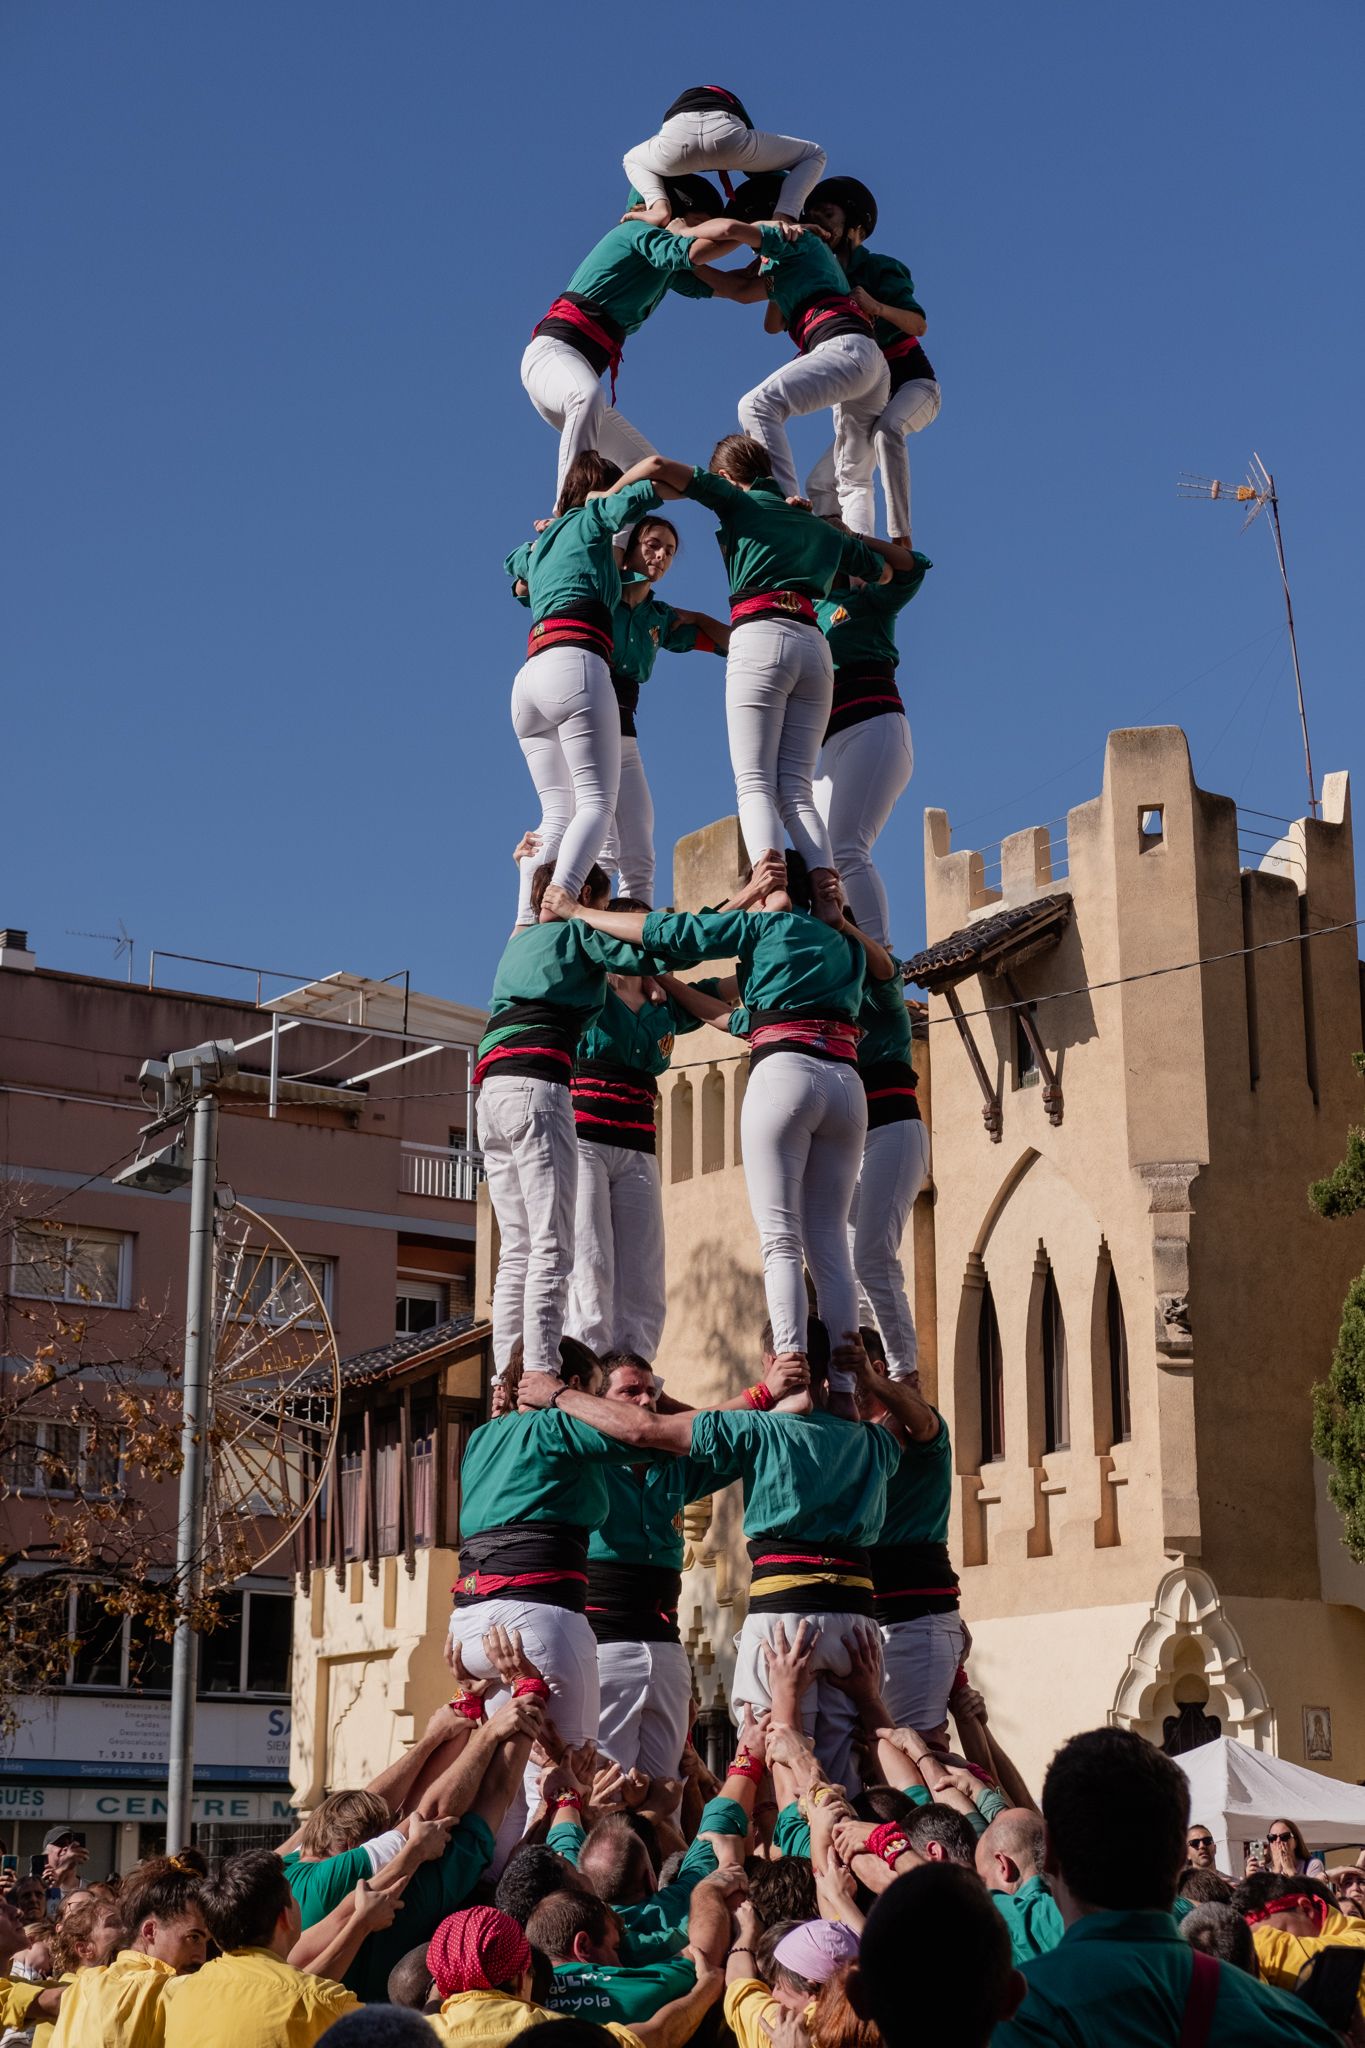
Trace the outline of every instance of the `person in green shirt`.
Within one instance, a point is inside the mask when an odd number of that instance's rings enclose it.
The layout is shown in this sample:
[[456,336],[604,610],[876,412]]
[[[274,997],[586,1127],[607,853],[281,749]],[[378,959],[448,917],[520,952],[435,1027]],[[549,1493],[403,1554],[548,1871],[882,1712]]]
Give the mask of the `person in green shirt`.
[[816,601],[817,618],[828,643],[833,671],[833,699],[817,765],[813,800],[828,830],[835,863],[850,907],[860,927],[883,945],[890,945],[890,916],[886,888],[872,858],[873,850],[913,772],[913,749],[908,719],[895,675],[900,659],[896,639],[897,616],[917,594],[932,563],[922,554],[914,553],[911,568],[895,570],[889,582],[870,586],[843,576],[828,597]]
[[812,782],[833,696],[833,663],[814,610],[841,572],[875,584],[914,567],[913,555],[890,544],[846,535],[787,500],[766,447],[742,434],[718,442],[706,471],[656,456],[635,465],[622,480],[623,486],[649,482],[664,496],[687,496],[715,511],[731,589],[731,631],[726,670],[726,718],[741,829],[751,862],[780,851],[789,837],[816,879],[833,875],[835,864],[828,831],[813,798]]
[[552,1893],[535,1907],[526,1926],[527,1939],[551,1959],[555,1975],[546,2003],[566,2016],[631,2026],[657,2019],[671,2007],[675,2019],[692,2021],[682,2031],[666,2030],[672,2039],[684,2042],[723,1990],[722,1962],[729,1946],[730,1900],[738,1897],[744,1876],[732,1869],[715,1871],[695,1884],[689,1900],[687,1950],[682,1954],[631,1966],[621,1962],[622,1923],[609,1905],[586,1891]]
[[[722,195],[702,176],[670,181],[672,212],[684,231],[677,233],[630,218],[611,228],[580,263],[566,287],[536,324],[520,364],[522,384],[540,416],[560,434],[556,490],[561,490],[574,459],[592,449],[625,466],[651,452],[650,444],[615,407],[615,382],[626,337],[638,330],[670,291],[691,298],[730,297],[735,282],[709,266],[741,245],[723,218]],[[600,379],[610,371],[612,402],[608,405]]]
[[803,1352],[808,1309],[804,1270],[809,1265],[826,1325],[841,1334],[859,1327],[857,1293],[847,1235],[847,1219],[866,1127],[866,1102],[856,1068],[856,1017],[863,993],[863,945],[813,914],[810,880],[797,854],[757,866],[744,891],[746,898],[772,907],[756,913],[743,908],[687,915],[603,911],[569,902],[564,892],[547,891],[546,906],[619,940],[641,945],[655,960],[677,968],[738,955],[735,987],[740,1006],[728,1010],[725,983],[710,996],[670,982],[679,1001],[751,1043],[751,1061],[741,1120],[746,1184],[762,1249],[765,1288],[778,1356]]
[[[874,194],[856,178],[836,177],[822,180],[807,200],[806,216],[826,232],[858,306],[873,323],[873,335],[889,366],[889,396],[871,434],[876,466],[881,475],[889,533],[908,548],[911,536],[910,472],[905,439],[935,422],[941,407],[941,389],[920,341],[928,322],[915,294],[913,278],[905,263],[864,246],[878,223]],[[829,449],[807,479],[806,494],[817,512],[827,516],[839,510],[833,448]]]
[[1047,1837],[1040,1814],[1027,1808],[1007,1808],[992,1820],[976,1844],[975,1867],[1009,1931],[1013,1961],[1020,1965],[1057,1947],[1063,1936],[1065,1926],[1043,1871]]
[[1324,2048],[1338,2038],[1307,2005],[1235,1968],[1221,1967],[1181,1938],[1172,1914],[1189,1816],[1189,1785],[1178,1765],[1132,1731],[1106,1728],[1073,1737],[1054,1756],[1043,1785],[1042,1806],[1047,1838],[1045,1869],[1066,1929],[1059,1945],[1024,1965],[1025,1999],[992,2036],[993,2048],[1175,2048],[1197,2042],[1200,2048]]

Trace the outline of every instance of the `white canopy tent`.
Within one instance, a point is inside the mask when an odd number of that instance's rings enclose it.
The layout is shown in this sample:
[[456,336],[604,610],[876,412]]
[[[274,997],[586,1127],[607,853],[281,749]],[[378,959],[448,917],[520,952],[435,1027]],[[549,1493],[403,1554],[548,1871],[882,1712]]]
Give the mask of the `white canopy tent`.
[[1311,1851],[1322,1853],[1330,1866],[1334,1861],[1354,1862],[1354,1854],[1334,1858],[1331,1852],[1365,1846],[1365,1788],[1326,1776],[1224,1737],[1176,1757],[1191,1786],[1191,1820],[1204,1823],[1216,1839],[1218,1868],[1235,1879],[1242,1877],[1249,1841],[1266,1835],[1272,1820],[1280,1818],[1296,1823]]

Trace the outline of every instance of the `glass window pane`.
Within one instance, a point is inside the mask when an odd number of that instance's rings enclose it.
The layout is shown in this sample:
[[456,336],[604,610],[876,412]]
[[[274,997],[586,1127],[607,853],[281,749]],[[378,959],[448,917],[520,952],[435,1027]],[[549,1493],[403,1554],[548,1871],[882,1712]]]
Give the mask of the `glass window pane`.
[[304,1263],[326,1307],[330,1310],[330,1275],[331,1261],[324,1259],[306,1259]]
[[248,1692],[285,1694],[289,1691],[292,1630],[292,1601],[289,1596],[253,1593],[248,1602],[249,1618],[247,1684]]
[[67,1281],[68,1297],[77,1301],[111,1304],[118,1303],[121,1247],[118,1240],[74,1234],[70,1240],[70,1254]]
[[76,1425],[48,1422],[41,1425],[38,1462],[39,1482],[47,1491],[73,1491],[77,1483],[80,1439],[79,1429]]
[[145,1625],[133,1620],[130,1624],[129,1669],[129,1688],[135,1691],[169,1692],[171,1678],[171,1644],[148,1630]]
[[201,1694],[237,1694],[241,1690],[242,1595],[234,1593],[223,1596],[218,1602],[221,1618],[219,1627],[200,1637],[200,1661],[199,1690]]
[[81,1484],[82,1491],[91,1498],[106,1497],[117,1490],[120,1478],[122,1434],[114,1427],[87,1426],[84,1432]]
[[65,1236],[37,1226],[21,1226],[16,1233],[14,1290],[20,1294],[61,1298],[65,1284]]
[[122,1680],[123,1616],[108,1614],[100,1591],[93,1587],[81,1587],[77,1594],[74,1632],[77,1646],[74,1653],[72,1684],[80,1686],[118,1687]]

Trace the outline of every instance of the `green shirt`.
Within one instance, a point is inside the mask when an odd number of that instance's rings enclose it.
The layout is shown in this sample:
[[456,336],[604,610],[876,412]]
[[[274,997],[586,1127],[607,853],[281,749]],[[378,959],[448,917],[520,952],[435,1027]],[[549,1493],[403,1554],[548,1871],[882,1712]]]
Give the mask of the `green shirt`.
[[627,334],[637,331],[670,290],[701,300],[713,296],[712,288],[694,272],[690,260],[693,237],[677,235],[641,222],[625,222],[609,230],[573,273],[566,290],[590,300]]
[[469,1438],[460,1473],[460,1531],[462,1541],[485,1530],[515,1524],[560,1523],[592,1530],[606,1520],[608,1494],[603,1465],[629,1463],[639,1452],[609,1440],[591,1426],[555,1408],[509,1414],[478,1426]]
[[894,630],[898,614],[916,596],[932,563],[928,557],[914,550],[915,569],[894,571],[889,582],[839,590],[815,601],[817,618],[829,644],[834,669],[870,663],[897,665],[900,659]]
[[948,1425],[940,1414],[937,1434],[926,1443],[909,1439],[902,1448],[900,1462],[888,1482],[885,1518],[878,1541],[884,1544],[947,1542],[953,1479],[952,1445]]
[[590,1535],[589,1558],[681,1570],[683,1562],[682,1508],[689,1502],[704,1498],[714,1491],[715,1477],[711,1467],[688,1458],[668,1455],[653,1463],[605,1470],[602,1475],[609,1499],[606,1520]]
[[760,273],[766,284],[769,298],[777,305],[787,326],[796,312],[816,296],[830,293],[847,297],[849,288],[847,275],[828,244],[818,234],[804,234],[792,243],[786,240],[779,229],[764,224],[760,229]]
[[528,582],[530,607],[535,623],[562,613],[568,607],[596,601],[612,612],[622,597],[619,563],[612,536],[660,504],[654,485],[643,479],[559,515],[531,543],[523,543],[506,558],[503,568],[510,577]]
[[556,1964],[547,2003],[554,2010],[600,2024],[613,2021],[629,2026],[653,2018],[663,2006],[695,1989],[696,1975],[693,1963],[680,1957],[637,1966],[610,1965]]
[[706,470],[696,469],[684,494],[716,512],[720,523],[717,539],[729,574],[732,600],[790,588],[814,600],[827,596],[840,572],[875,583],[882,573],[883,559],[856,537],[844,534],[802,508],[788,504],[779,484],[761,476],[746,490]]
[[[672,607],[650,594],[631,606],[623,598],[613,613],[613,672],[640,686],[649,680],[659,651],[688,652],[696,650],[700,631],[694,621],[682,619]],[[629,583],[638,579],[629,571],[622,582]],[[715,654],[721,652],[707,641],[707,649]]]
[[509,1013],[528,1003],[553,1004],[578,1015],[580,1032],[589,1026],[604,1006],[608,990],[607,973],[640,974],[646,970],[646,956],[635,946],[599,934],[579,919],[526,926],[515,932],[504,950],[495,977],[488,1025],[478,1047],[479,1058],[509,1037],[528,1028],[525,1019]]
[[[372,1932],[341,1979],[363,2002],[386,2002],[388,1975],[410,1947],[428,1941],[446,1915],[460,1909],[491,1864],[494,1851],[494,1836],[482,1816],[469,1814],[457,1823],[445,1852],[438,1860],[417,1865],[402,1892],[402,1907],[391,1927]],[[300,1906],[303,1928],[314,1926],[354,1891],[358,1879],[371,1876],[369,1860],[362,1847],[316,1862],[302,1862],[295,1853],[283,1859],[286,1878]]]
[[[719,1795],[704,1806],[697,1835],[684,1856],[673,1881],[650,1898],[627,1906],[612,1906],[621,1924],[620,1961],[631,1965],[654,1962],[676,1954],[686,1943],[690,1897],[698,1882],[718,1866],[715,1851],[703,1834],[727,1835],[742,1838],[748,1833],[749,1819],[741,1804]],[[586,1832],[578,1823],[565,1823],[549,1829],[546,1844],[576,1867]]]
[[646,1000],[637,1012],[612,989],[608,988],[601,1009],[584,1031],[577,1050],[579,1061],[607,1061],[617,1066],[653,1076],[663,1073],[669,1066],[675,1037],[700,1029],[702,1022],[670,999],[658,1004]]
[[729,1030],[740,1037],[751,1029],[750,1010],[786,1010],[856,1020],[863,997],[865,956],[858,942],[801,910],[768,912],[704,911],[697,913],[652,912],[644,922],[643,943],[647,952],[673,966],[691,967],[706,959],[734,958],[742,1007],[730,1013]]
[[[996,2026],[991,2048],[1171,2048],[1179,2041],[1191,1980],[1194,1951],[1177,1932],[1169,1911],[1112,1911],[1089,1914],[1068,1929],[1057,1947],[1023,1965],[1027,1994],[1013,2018]],[[1339,2037],[1300,2000],[1265,1985],[1246,1972],[1226,1964],[1220,1969],[1216,2002],[1205,2048],[1339,2048]]]
[[863,1033],[858,1045],[858,1065],[864,1069],[890,1059],[912,1064],[912,1031],[898,961],[897,972],[889,981],[877,981],[868,975],[857,1021]]
[[[842,267],[849,285],[862,287],[872,298],[902,310],[923,314],[924,310],[915,298],[913,279],[906,265],[894,257],[859,246],[844,258]],[[882,349],[907,338],[903,330],[888,320],[879,319],[874,322],[874,336]]]
[[1065,1931],[1062,1915],[1042,1874],[1035,1874],[1018,1887],[1012,1895],[992,1890],[990,1895],[1009,1932],[1013,1963],[1020,1965],[1056,1948],[1061,1941]]
[[747,1538],[781,1535],[836,1546],[842,1542],[864,1549],[877,1541],[885,1512],[888,1480],[901,1458],[900,1446],[888,1430],[842,1419],[819,1410],[804,1416],[775,1412],[712,1410],[695,1414],[691,1435],[692,1457],[710,1461],[717,1486],[741,1478],[745,1496],[744,1533]]

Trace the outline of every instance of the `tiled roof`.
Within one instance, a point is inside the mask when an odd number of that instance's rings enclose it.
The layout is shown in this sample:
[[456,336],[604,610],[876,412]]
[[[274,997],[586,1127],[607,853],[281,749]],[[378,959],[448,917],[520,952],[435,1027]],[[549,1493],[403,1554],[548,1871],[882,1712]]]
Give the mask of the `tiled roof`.
[[343,1359],[340,1363],[340,1380],[343,1389],[362,1386],[383,1380],[449,1347],[461,1338],[487,1330],[491,1327],[485,1320],[466,1313],[447,1320],[427,1330],[397,1337],[389,1343]]
[[1071,920],[1073,898],[1067,893],[1057,893],[992,914],[950,934],[905,963],[905,981],[936,991],[950,987],[973,974],[998,972],[1013,967],[1030,954],[1056,942]]

